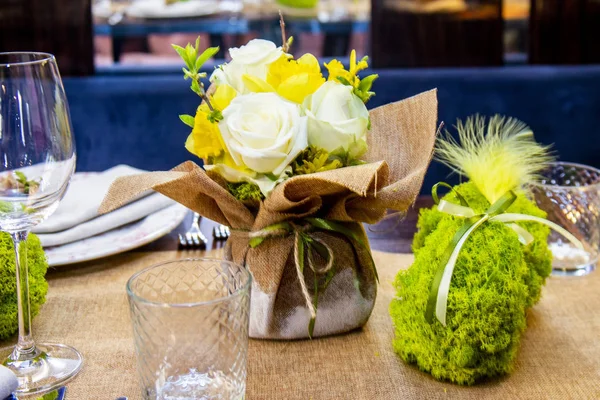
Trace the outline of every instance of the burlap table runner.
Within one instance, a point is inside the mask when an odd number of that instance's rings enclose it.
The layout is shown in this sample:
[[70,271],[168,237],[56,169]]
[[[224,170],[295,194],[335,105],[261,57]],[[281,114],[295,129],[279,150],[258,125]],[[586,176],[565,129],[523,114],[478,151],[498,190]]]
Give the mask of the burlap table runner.
[[[413,255],[373,252],[381,282],[375,310],[364,329],[349,334],[324,339],[280,342],[251,340],[249,350],[247,400],[394,399],[600,399],[600,272],[581,278],[550,278],[544,290],[542,301],[528,314],[528,329],[524,334],[516,371],[511,376],[470,388],[438,382],[397,358],[391,348],[393,333],[388,307],[394,293],[392,282],[397,271],[410,265]],[[56,341],[73,345],[85,355],[85,365],[81,374],[68,385],[68,399],[112,399],[124,395],[132,399],[140,399],[125,289],[125,283],[134,272],[162,261],[204,255],[200,252],[173,252],[139,253],[134,252],[68,268],[60,268],[49,274],[50,289],[47,302],[33,324],[36,338],[41,341]],[[218,250],[209,256],[222,256]]]

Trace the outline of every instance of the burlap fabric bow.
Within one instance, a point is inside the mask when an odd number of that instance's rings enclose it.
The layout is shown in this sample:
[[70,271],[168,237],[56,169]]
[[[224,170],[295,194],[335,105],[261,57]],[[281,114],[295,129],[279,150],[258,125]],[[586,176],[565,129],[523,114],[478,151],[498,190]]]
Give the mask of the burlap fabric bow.
[[[375,223],[383,218],[388,209],[406,211],[418,194],[432,154],[437,124],[437,99],[435,89],[411,98],[374,109],[370,112],[371,128],[368,137],[369,152],[363,157],[368,164],[307,175],[296,176],[282,183],[255,210],[247,207],[232,196],[219,176],[204,170],[192,162],[186,162],[167,172],[152,172],[136,176],[119,178],[113,184],[99,211],[107,212],[118,208],[148,189],[154,189],[208,218],[231,227],[234,232],[225,249],[226,258],[247,265],[253,276],[250,327],[250,336],[256,338],[285,339],[305,338],[309,336],[309,325],[314,337],[346,332],[364,325],[370,316],[376,297],[376,274],[365,233],[360,222]],[[316,227],[306,229],[310,218],[342,224],[355,233],[354,239],[342,233]],[[282,223],[298,227],[276,235],[265,235],[259,246],[252,247],[250,241],[266,229]],[[325,280],[329,281],[318,297],[318,308],[313,309],[315,290]],[[304,259],[298,262],[298,236],[302,241]]]

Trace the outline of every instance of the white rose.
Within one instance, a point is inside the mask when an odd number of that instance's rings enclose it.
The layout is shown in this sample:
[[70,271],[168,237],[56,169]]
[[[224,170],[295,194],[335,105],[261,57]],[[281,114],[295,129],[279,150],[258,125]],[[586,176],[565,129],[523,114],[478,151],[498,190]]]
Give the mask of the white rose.
[[306,98],[303,105],[308,119],[308,139],[310,145],[320,147],[330,152],[342,147],[347,151],[355,143],[366,147],[366,137],[369,121],[369,113],[362,100],[353,94],[353,88],[334,81],[329,81],[324,84],[314,93]]
[[242,79],[243,75],[247,74],[261,79],[266,80],[269,65],[278,59],[283,55],[283,50],[270,41],[261,39],[253,39],[242,47],[228,49],[232,60],[228,63],[215,70],[210,79],[212,82],[228,84],[241,94],[245,94],[250,92],[245,86]]
[[307,140],[306,117],[301,116],[300,107],[296,104],[286,101],[274,93],[251,93],[236,97],[223,112],[223,119],[219,123],[219,128],[223,139],[228,151],[236,164],[240,166],[244,165],[255,172],[266,174],[272,174],[279,177],[298,154],[308,146]]

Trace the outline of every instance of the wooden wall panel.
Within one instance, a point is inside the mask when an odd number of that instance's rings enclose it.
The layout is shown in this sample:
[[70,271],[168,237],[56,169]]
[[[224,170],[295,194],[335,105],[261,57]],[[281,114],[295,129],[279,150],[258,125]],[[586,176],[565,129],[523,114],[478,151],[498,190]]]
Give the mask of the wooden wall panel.
[[90,0],[0,0],[0,51],[40,51],[52,53],[56,56],[61,72],[64,76],[73,75],[77,76],[94,74],[92,25]]
[[600,63],[600,0],[531,0],[530,41],[530,62],[534,64],[583,64]]
[[463,11],[425,12],[410,11],[404,8],[408,4],[425,3],[432,0],[372,0],[371,52],[374,66],[378,68],[403,67],[481,66],[503,65],[503,33],[502,0],[484,0],[465,2],[471,6]]

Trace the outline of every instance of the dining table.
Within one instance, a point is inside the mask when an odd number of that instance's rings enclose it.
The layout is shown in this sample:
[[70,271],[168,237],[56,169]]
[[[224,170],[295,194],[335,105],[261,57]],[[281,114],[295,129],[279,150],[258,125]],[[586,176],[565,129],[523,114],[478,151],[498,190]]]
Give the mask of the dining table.
[[[472,386],[460,386],[450,382],[438,381],[397,356],[392,345],[395,333],[389,310],[390,303],[395,296],[394,280],[399,271],[409,268],[414,259],[410,246],[417,227],[419,210],[433,205],[432,197],[422,196],[405,215],[392,214],[376,225],[365,226],[379,275],[378,295],[372,315],[364,327],[348,333],[309,340],[280,341],[249,339],[246,400],[427,399],[600,399],[600,275],[596,272],[584,277],[566,278],[550,276],[544,288],[541,301],[527,312],[527,328],[521,339],[521,346],[512,374],[482,381]],[[203,218],[200,225],[208,240],[206,249],[183,250],[178,247],[178,234],[185,233],[192,221],[191,214],[178,228],[161,239],[132,251],[89,262],[52,268],[46,273],[49,286],[46,302],[32,324],[37,341],[66,343],[80,350],[84,357],[84,366],[80,374],[67,384],[67,399],[115,399],[123,395],[132,400],[142,399],[136,367],[132,330],[125,284],[134,273],[152,265],[175,259],[223,256],[224,241],[214,240],[212,230],[217,223]],[[14,338],[2,344],[14,344]]]

